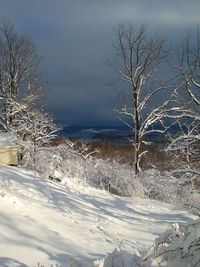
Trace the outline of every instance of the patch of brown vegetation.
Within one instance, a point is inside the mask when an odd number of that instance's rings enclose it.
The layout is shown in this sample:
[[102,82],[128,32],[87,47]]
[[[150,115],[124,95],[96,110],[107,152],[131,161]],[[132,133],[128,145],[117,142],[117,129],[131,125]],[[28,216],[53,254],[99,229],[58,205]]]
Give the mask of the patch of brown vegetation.
[[[116,161],[121,164],[125,164],[132,165],[134,160],[134,147],[131,145],[119,145],[106,142],[94,144],[89,143],[85,145],[89,146],[88,147],[88,151],[99,151],[92,154],[96,157],[105,160],[111,161]],[[163,151],[159,151],[159,147],[157,144],[153,145],[151,143],[151,146],[147,146],[143,145],[140,152],[147,151],[147,153],[142,157],[140,165],[143,170],[146,170],[150,168],[154,167],[160,170],[166,170],[173,166],[174,158]],[[63,144],[67,144],[67,139],[62,137],[56,137],[51,143],[52,146],[55,146]],[[81,142],[74,140],[69,140],[74,143],[74,149],[80,152],[81,150]]]

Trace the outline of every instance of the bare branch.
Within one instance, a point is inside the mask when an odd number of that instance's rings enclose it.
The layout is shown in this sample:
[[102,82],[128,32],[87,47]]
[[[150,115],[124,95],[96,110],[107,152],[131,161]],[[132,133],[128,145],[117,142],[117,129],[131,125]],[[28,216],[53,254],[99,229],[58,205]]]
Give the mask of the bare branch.
[[[139,165],[141,157],[146,153],[141,152],[140,149],[144,135],[151,132],[157,132],[153,128],[149,131],[149,127],[157,122],[162,123],[161,119],[163,118],[169,104],[172,100],[171,88],[168,84],[173,79],[169,79],[161,82],[155,77],[158,72],[161,62],[165,59],[167,52],[165,48],[164,49],[165,42],[157,37],[159,36],[149,36],[146,27],[142,24],[137,30],[131,23],[126,25],[121,25],[115,30],[116,34],[116,44],[114,47],[117,51],[117,56],[119,59],[119,64],[113,64],[112,67],[119,75],[121,81],[125,82],[128,86],[127,90],[122,92],[120,99],[121,108],[115,110],[118,114],[120,120],[132,130],[134,140],[132,143],[136,149],[134,150],[135,156],[134,162],[135,170],[135,175],[137,178],[139,171]],[[169,99],[156,104],[149,112],[149,107],[146,105],[164,90],[169,90]],[[146,119],[142,119],[144,115]]]

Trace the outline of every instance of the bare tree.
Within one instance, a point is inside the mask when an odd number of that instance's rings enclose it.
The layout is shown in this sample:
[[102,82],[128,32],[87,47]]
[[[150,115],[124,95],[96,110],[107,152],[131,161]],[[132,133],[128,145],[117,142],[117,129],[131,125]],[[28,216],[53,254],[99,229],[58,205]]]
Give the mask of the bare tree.
[[[17,34],[15,31],[15,25],[7,20],[3,20],[0,25],[0,90],[1,110],[4,115],[4,124],[7,126],[12,125],[15,118],[13,111],[12,101],[8,103],[7,99],[13,100],[15,102],[23,98],[28,98],[30,106],[35,104],[35,101],[41,97],[41,92],[43,88],[40,83],[40,75],[37,71],[37,69],[41,59],[37,54],[37,50],[35,46],[28,36],[24,35]],[[30,95],[34,96],[34,101],[31,100]]]
[[175,156],[181,157],[182,159],[180,166],[175,167],[179,167],[172,171],[183,178],[186,178],[191,181],[192,187],[192,191],[196,190],[195,189],[195,182],[199,183],[200,169],[199,163],[200,151],[200,136],[199,132],[200,126],[200,33],[198,27],[197,29],[196,36],[190,35],[187,36],[180,47],[179,46],[177,65],[176,63],[175,67],[179,74],[180,82],[178,100],[180,108],[179,113],[174,115],[173,116],[179,126],[179,132],[177,136],[173,136],[167,150]]
[[[196,35],[195,37],[190,35],[189,34],[182,43],[182,45],[179,50],[178,59],[178,64],[176,67],[180,73],[183,84],[182,88],[185,88],[190,98],[186,100],[188,105],[189,108],[190,106],[190,112],[192,108],[194,110],[193,114],[198,113],[199,113],[200,109],[200,32],[198,27],[197,30]],[[192,104],[192,106],[189,105]]]
[[[145,136],[150,133],[156,132],[163,133],[165,129],[163,122],[163,118],[166,110],[173,96],[168,85],[169,80],[164,82],[164,74],[160,71],[162,65],[168,54],[168,52],[165,48],[165,42],[159,38],[157,34],[153,36],[149,36],[146,28],[143,24],[138,28],[134,28],[132,24],[118,26],[116,30],[116,43],[114,46],[116,53],[116,61],[111,64],[111,67],[119,74],[119,80],[125,83],[126,89],[120,90],[119,98],[121,107],[115,110],[118,114],[120,120],[130,127],[133,133],[134,139],[132,143],[134,146],[134,158],[135,176],[138,177],[140,166],[140,160],[142,156],[147,151],[141,152],[141,146],[144,141]],[[154,126],[158,121],[163,126],[159,129]],[[165,95],[163,90],[169,90]],[[164,96],[168,95],[168,98],[164,98]],[[124,84],[121,85],[124,89]]]

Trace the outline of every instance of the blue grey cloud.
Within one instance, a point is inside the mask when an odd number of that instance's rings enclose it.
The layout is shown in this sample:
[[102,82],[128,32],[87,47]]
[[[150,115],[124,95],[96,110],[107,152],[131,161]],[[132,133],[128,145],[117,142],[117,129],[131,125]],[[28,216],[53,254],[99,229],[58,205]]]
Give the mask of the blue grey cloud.
[[162,34],[171,40],[177,41],[183,37],[185,33],[200,22],[199,12],[200,10],[200,0],[129,0],[1,0],[0,17],[6,17],[14,22],[19,33],[28,33],[38,48],[38,52],[45,57],[40,67],[43,74],[44,80],[48,80],[49,94],[47,98],[49,109],[54,112],[58,122],[65,124],[107,124],[116,123],[116,119],[112,110],[117,104],[117,96],[105,86],[114,79],[114,73],[105,64],[106,60],[112,57],[112,48],[113,38],[112,27],[121,22],[132,22],[136,24],[145,23],[152,29],[159,29]]

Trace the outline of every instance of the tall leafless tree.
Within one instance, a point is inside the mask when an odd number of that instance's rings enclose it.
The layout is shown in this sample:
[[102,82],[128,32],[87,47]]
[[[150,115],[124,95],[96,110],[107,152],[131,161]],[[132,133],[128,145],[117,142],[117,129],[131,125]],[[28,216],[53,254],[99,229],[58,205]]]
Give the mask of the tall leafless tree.
[[183,42],[179,52],[178,63],[179,63],[177,67],[181,75],[183,82],[184,85],[193,104],[195,104],[197,109],[200,109],[200,32],[198,27],[197,29],[196,38],[193,38],[195,37],[189,35]]
[[[164,76],[160,70],[163,63],[166,59],[168,52],[165,48],[165,41],[161,40],[157,34],[150,36],[146,28],[143,24],[138,28],[130,24],[123,24],[125,25],[120,25],[115,29],[116,37],[116,41],[114,47],[116,53],[116,57],[110,65],[116,71],[119,76],[119,80],[123,82],[119,95],[121,107],[115,110],[118,114],[120,120],[130,127],[133,133],[134,139],[132,142],[134,146],[134,160],[135,176],[138,177],[140,166],[140,160],[146,151],[141,152],[141,146],[144,141],[145,136],[150,133],[156,132],[163,133],[165,127],[157,129],[154,125],[159,122],[163,125],[163,117],[168,106],[173,97],[173,94],[168,83],[170,79],[164,81]],[[163,90],[169,90],[164,94]],[[168,97],[164,99],[164,95]]]
[[[29,104],[30,106],[34,105],[36,100],[40,98],[43,87],[40,83],[40,75],[37,70],[41,59],[37,54],[37,50],[35,46],[28,36],[19,34],[16,33],[14,24],[7,20],[3,20],[0,25],[0,92],[1,110],[4,115],[4,124],[8,127],[12,125],[15,117],[12,112],[13,108],[9,103],[15,102],[23,98],[27,97],[27,100],[31,100]],[[32,101],[30,95],[34,96],[34,101]],[[11,101],[7,101],[9,98]]]
[[199,28],[197,28],[196,36],[191,33],[184,39],[181,46],[179,47],[178,54],[177,64],[174,65],[179,74],[180,79],[179,102],[182,107],[179,113],[174,115],[174,118],[180,126],[179,128],[180,130],[178,136],[173,136],[172,140],[167,149],[175,155],[181,156],[184,160],[178,169],[174,170],[173,173],[181,174],[181,178],[187,177],[191,177],[192,190],[195,188],[194,181],[199,181],[200,171],[200,166],[199,162],[200,154],[200,136],[199,132],[200,126],[200,35]]

